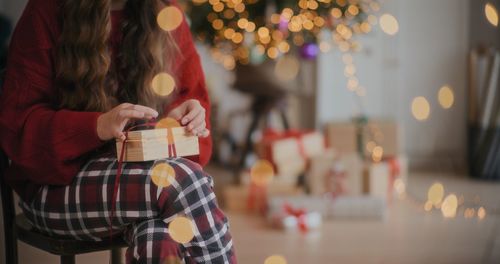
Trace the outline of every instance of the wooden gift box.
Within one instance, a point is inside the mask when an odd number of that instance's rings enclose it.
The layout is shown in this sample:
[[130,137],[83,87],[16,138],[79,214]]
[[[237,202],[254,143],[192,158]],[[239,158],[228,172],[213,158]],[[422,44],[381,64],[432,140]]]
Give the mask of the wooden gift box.
[[[128,136],[125,145],[125,151],[123,161],[128,162],[147,161],[173,157],[177,157],[194,156],[199,154],[199,148],[198,137],[186,131],[185,127],[175,127],[173,128],[168,128],[145,130],[132,131],[128,132]],[[116,140],[117,159],[120,158],[123,142],[119,140]],[[171,141],[169,145],[169,140]]]

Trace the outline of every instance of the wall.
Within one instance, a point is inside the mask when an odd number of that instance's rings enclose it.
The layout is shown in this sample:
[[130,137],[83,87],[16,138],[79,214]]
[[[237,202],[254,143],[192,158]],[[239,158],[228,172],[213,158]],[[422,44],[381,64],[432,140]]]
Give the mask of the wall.
[[[442,0],[438,1],[428,0],[416,1],[410,0],[384,1],[382,12],[389,12],[399,19],[400,32],[392,38],[378,30],[361,39],[364,46],[364,51],[354,56],[360,82],[367,90],[367,95],[363,99],[366,112],[373,117],[391,118],[397,120],[402,126],[404,133],[403,147],[410,158],[413,165],[419,166],[463,166],[465,158],[465,99],[464,94],[466,86],[466,59],[468,48],[468,14],[469,0]],[[347,91],[340,51],[334,51],[320,57],[318,77],[319,81],[318,107],[319,125],[331,120],[341,120],[348,119],[360,109],[353,93]],[[431,105],[431,116],[426,122],[415,121],[410,111],[411,100],[417,96],[426,96]],[[437,101],[437,91],[444,84],[452,85],[455,93],[455,104],[451,110],[441,110]]]

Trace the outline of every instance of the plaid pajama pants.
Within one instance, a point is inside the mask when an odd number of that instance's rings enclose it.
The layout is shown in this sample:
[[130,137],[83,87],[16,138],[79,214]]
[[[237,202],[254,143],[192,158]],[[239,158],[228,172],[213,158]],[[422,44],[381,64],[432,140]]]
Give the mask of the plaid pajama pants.
[[[236,261],[227,219],[217,204],[213,189],[213,182],[211,176],[207,175],[198,164],[182,158],[176,158],[145,162],[133,162],[123,163],[123,170],[120,178],[115,211],[112,221],[112,234],[122,234],[129,245],[126,254],[127,263],[166,263],[167,259],[178,263],[182,259],[187,263],[236,263]],[[117,159],[105,156],[88,161],[69,186],[44,186],[30,203],[21,202],[21,207],[32,224],[42,232],[53,235],[82,240],[96,240],[109,239],[112,200],[117,164]],[[184,216],[193,221],[194,238],[189,243],[179,244],[169,236],[169,223],[178,216]],[[151,173],[153,166],[162,161],[175,169],[175,178],[168,187],[158,187],[152,182]]]

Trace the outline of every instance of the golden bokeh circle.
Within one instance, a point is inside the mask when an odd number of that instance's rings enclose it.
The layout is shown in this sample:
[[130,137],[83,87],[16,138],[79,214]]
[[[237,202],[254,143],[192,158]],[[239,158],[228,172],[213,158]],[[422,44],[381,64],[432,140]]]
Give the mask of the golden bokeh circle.
[[441,203],[444,196],[444,186],[440,183],[434,183],[429,189],[427,195],[427,197],[428,201],[432,203],[432,205],[436,206]]
[[169,74],[164,72],[156,75],[153,79],[151,85],[152,88],[155,93],[160,96],[167,96],[171,94],[174,91],[175,87],[175,79]]
[[452,107],[454,103],[454,94],[452,89],[448,86],[445,86],[441,87],[438,93],[438,100],[440,104],[444,109],[448,109]]
[[181,127],[180,123],[175,119],[170,117],[165,117],[167,118],[163,118],[157,122],[155,128],[157,129],[168,128]]
[[275,174],[273,165],[268,161],[263,159],[261,159],[256,162],[252,167],[250,173],[252,182],[258,185],[265,185],[269,183],[271,181]]
[[441,210],[444,217],[447,218],[452,218],[456,216],[457,209],[458,205],[458,200],[456,195],[454,194],[449,194],[444,200],[441,206]]
[[189,242],[193,239],[194,235],[194,229],[192,221],[188,218],[187,217],[179,216],[174,219],[169,225],[169,233],[172,239],[177,242],[181,244],[184,244]]
[[278,60],[275,66],[275,73],[278,79],[282,81],[289,81],[294,80],[297,76],[299,72],[300,68],[300,64],[298,60],[293,56],[284,56],[279,59]]
[[485,218],[486,216],[486,211],[484,207],[480,207],[477,211],[478,218],[481,220]]
[[386,34],[390,35],[394,35],[398,33],[399,29],[399,24],[397,20],[393,15],[389,14],[384,14],[380,17],[379,22],[381,28]]
[[499,22],[499,17],[498,12],[494,5],[490,3],[487,3],[484,8],[485,15],[489,23],[496,27],[498,26]]
[[160,188],[164,188],[170,186],[171,182],[175,179],[175,171],[172,166],[166,163],[159,163],[154,166],[151,172],[151,176],[152,182]]
[[160,11],[157,17],[157,22],[161,29],[165,31],[170,31],[174,30],[180,26],[182,22],[183,18],[183,16],[182,11],[178,8],[174,6],[167,6]]
[[413,113],[414,118],[420,121],[423,121],[429,118],[430,114],[430,105],[426,98],[421,96],[420,96],[413,99],[411,107],[412,115]]
[[264,264],[287,264],[286,258],[284,256],[280,255],[272,255],[265,259]]

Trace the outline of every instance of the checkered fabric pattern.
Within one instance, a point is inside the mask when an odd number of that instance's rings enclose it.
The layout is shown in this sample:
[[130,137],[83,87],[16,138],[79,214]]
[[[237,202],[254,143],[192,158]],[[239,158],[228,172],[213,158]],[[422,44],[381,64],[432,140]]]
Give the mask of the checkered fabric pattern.
[[[110,220],[114,182],[116,175],[117,162],[116,158],[106,156],[89,160],[69,186],[44,186],[33,200],[28,203],[21,202],[21,207],[29,220],[42,232],[52,235],[82,240],[96,240],[109,239],[110,225],[114,234],[122,234],[130,246],[126,251],[127,263],[165,263],[165,259],[180,258],[189,263],[236,263],[234,251],[227,218],[219,208],[213,190],[213,179],[207,175],[198,164],[183,158],[168,159],[146,162],[133,162],[123,163],[123,171],[120,178],[115,211],[111,226]],[[169,235],[169,224],[176,216],[184,216],[193,220],[195,237],[189,242],[184,244],[177,244]],[[154,165],[161,162],[167,163],[174,168],[176,175],[170,186],[162,188],[152,183],[151,172]]]

